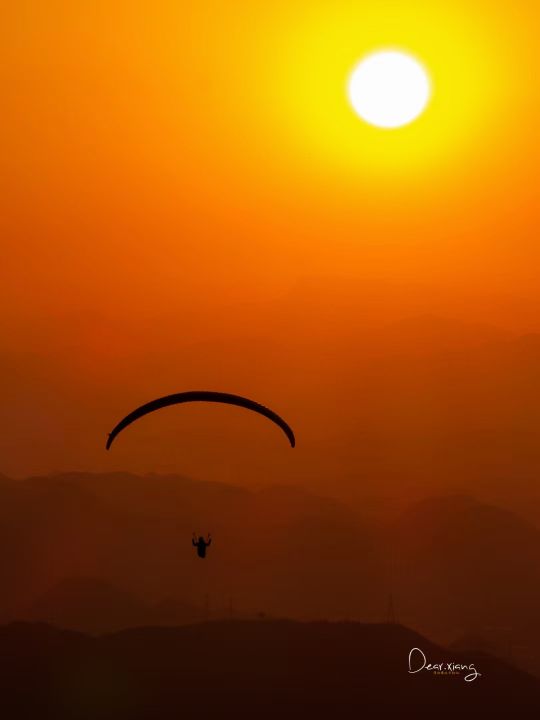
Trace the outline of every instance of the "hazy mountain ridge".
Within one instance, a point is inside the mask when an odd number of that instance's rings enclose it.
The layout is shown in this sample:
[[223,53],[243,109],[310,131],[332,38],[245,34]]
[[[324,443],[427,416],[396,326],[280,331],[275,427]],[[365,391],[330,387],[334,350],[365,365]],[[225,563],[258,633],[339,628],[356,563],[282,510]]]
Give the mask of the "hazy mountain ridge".
[[[277,477],[308,479],[311,487],[324,494],[354,495],[358,476],[370,494],[394,495],[401,503],[434,492],[471,490],[476,497],[526,512],[540,524],[540,493],[534,480],[540,470],[540,415],[539,334],[517,335],[484,323],[427,313],[425,308],[404,308],[375,323],[363,323],[362,303],[350,288],[332,301],[308,297],[310,333],[297,331],[306,320],[298,309],[304,305],[287,296],[261,308],[261,327],[274,322],[276,332],[258,339],[240,321],[236,332],[223,330],[200,343],[187,342],[182,335],[162,341],[153,336],[151,356],[144,341],[131,351],[128,369],[124,358],[112,359],[109,374],[115,384],[85,372],[84,388],[73,374],[71,354],[51,349],[40,375],[35,356],[18,355],[2,375],[4,433],[0,435],[0,451],[4,458],[30,458],[40,467],[86,467],[102,470],[113,467],[181,470],[191,475],[218,480],[230,478],[244,486],[271,484]],[[256,425],[240,413],[224,416],[216,409],[204,414],[204,426],[195,408],[157,418],[137,428],[109,456],[102,451],[108,429],[126,408],[177,387],[179,376],[186,387],[211,385],[239,389],[276,405],[298,431],[299,443],[295,456],[276,454],[272,432],[258,434]],[[344,311],[354,301],[359,317],[357,326]],[[213,448],[212,454],[201,451],[206,439]],[[191,445],[197,449],[193,462],[189,463]],[[251,442],[241,442],[246,432]],[[238,372],[245,378],[238,386]]]
[[415,505],[402,515],[393,528],[392,539],[394,550],[394,583],[400,598],[401,620],[446,643],[463,636],[479,636],[486,645],[496,646],[498,652],[540,672],[540,654],[537,649],[540,639],[537,610],[540,600],[540,530],[516,513],[477,501],[469,496],[452,496],[427,499]]
[[[540,530],[516,514],[462,495],[427,498],[400,513],[368,520],[340,501],[316,495],[299,487],[277,486],[256,491],[174,477],[74,473],[0,484],[0,577],[5,588],[0,607],[1,618],[41,620],[95,632],[145,624],[182,624],[207,617],[254,616],[259,612],[302,619],[341,618],[375,621],[387,619],[389,598],[393,595],[394,611],[399,620],[445,643],[476,634],[495,646],[506,657],[510,634],[516,660],[540,673],[540,662],[533,649],[540,639],[536,610],[540,601]],[[190,543],[192,531],[213,532],[214,543],[204,564],[196,558]]]

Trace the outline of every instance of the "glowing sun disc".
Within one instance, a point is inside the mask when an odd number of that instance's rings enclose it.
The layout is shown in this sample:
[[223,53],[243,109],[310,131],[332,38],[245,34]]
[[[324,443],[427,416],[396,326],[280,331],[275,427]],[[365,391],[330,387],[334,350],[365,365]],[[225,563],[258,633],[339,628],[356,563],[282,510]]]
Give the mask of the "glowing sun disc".
[[418,117],[426,108],[431,94],[431,85],[429,77],[423,66],[412,56],[400,51],[381,51],[368,56],[357,65],[349,77],[348,93],[351,104],[358,115],[369,124],[383,128],[397,128],[408,124]]

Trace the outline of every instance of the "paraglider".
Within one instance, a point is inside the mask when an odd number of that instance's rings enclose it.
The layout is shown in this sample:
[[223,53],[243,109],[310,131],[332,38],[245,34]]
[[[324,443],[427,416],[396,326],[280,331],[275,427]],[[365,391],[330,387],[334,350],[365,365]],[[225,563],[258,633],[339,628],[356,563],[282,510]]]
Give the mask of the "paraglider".
[[295,436],[290,426],[278,415],[268,408],[250,399],[235,394],[211,391],[190,391],[168,395],[157,399],[140,406],[125,417],[116,425],[108,437],[105,449],[109,450],[114,440],[118,434],[132,423],[144,416],[152,412],[172,405],[196,401],[221,403],[233,405],[253,411],[265,417],[280,427],[288,439],[291,447],[295,448]]
[[205,559],[206,555],[206,549],[211,545],[212,539],[210,533],[208,533],[206,541],[202,536],[197,537],[195,531],[193,534],[192,545],[197,548],[197,554],[200,559]]

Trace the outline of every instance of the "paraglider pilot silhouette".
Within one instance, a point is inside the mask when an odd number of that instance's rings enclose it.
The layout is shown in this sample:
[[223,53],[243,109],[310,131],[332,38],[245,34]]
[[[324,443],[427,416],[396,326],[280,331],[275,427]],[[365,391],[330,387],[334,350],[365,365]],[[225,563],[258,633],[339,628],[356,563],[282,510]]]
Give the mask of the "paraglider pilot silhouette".
[[206,556],[206,551],[207,547],[211,545],[212,539],[210,533],[208,533],[206,542],[202,536],[197,537],[195,531],[193,534],[192,545],[197,548],[197,553],[200,559],[204,559]]

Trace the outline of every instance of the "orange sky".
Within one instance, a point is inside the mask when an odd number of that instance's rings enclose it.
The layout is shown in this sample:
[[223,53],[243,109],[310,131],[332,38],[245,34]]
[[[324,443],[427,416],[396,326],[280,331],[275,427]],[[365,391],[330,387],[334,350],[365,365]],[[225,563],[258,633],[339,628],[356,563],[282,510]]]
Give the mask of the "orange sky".
[[[391,352],[384,343],[378,349],[376,328],[425,313],[470,323],[485,323],[518,333],[540,331],[537,268],[540,85],[535,78],[539,10],[532,3],[433,1],[364,2],[198,2],[26,2],[8,4],[1,12],[2,173],[1,178],[3,376],[2,471],[14,474],[73,468],[172,469],[225,480],[263,481],[283,475],[304,481],[336,471],[341,483],[363,470],[362,458],[354,458],[356,425],[338,426],[336,443],[317,453],[332,408],[330,399],[317,416],[314,395],[321,387],[329,399],[343,367],[354,366],[354,354]],[[389,134],[366,126],[351,113],[344,90],[347,74],[361,55],[383,46],[399,46],[420,56],[433,77],[435,96],[426,114],[411,126]],[[191,409],[185,419],[159,420],[105,456],[101,441],[119,415],[155,395],[194,386],[250,393],[288,416],[300,439],[294,460],[271,431],[251,434],[250,423],[222,426],[229,416],[215,409],[211,420]],[[256,449],[251,451],[238,441],[239,429]],[[395,421],[382,413],[381,428]],[[208,429],[214,451],[204,441]],[[177,436],[192,433],[186,444]]]

